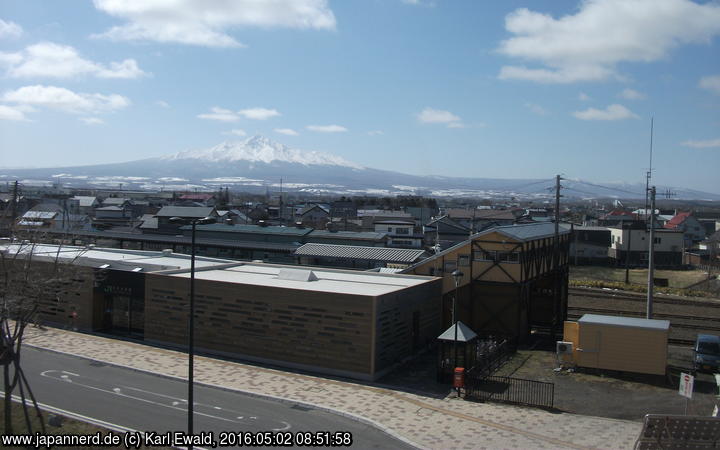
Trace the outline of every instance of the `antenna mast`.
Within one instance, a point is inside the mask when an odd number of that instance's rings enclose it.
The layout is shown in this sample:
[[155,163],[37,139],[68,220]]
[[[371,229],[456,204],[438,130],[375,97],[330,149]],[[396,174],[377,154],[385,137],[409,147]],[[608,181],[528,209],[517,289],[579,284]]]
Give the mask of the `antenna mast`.
[[648,210],[650,198],[649,199],[650,187],[650,182],[652,175],[652,164],[653,142],[653,135],[654,119],[654,115],[651,119],[650,142],[649,167],[649,169],[646,174],[646,189],[645,214],[646,221],[649,216]]

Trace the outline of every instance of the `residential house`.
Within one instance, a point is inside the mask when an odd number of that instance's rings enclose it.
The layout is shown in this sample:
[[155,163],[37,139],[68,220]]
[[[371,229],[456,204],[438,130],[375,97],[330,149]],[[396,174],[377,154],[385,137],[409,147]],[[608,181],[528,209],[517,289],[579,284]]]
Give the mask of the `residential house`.
[[[619,228],[611,228],[611,241],[608,255],[612,263],[616,265],[625,266],[628,259],[631,266],[648,266],[649,232],[646,228],[644,222],[636,221],[631,227]],[[654,230],[654,261],[656,267],[678,267],[682,265],[683,242],[683,232],[674,230],[661,228]]]
[[414,221],[389,220],[383,221],[375,221],[375,233],[387,233],[389,238],[388,247],[416,248],[422,248],[424,235],[414,233],[415,225]]
[[312,204],[304,207],[300,213],[300,221],[303,225],[319,229],[325,228],[326,225],[329,221],[329,211],[325,208],[317,204]]
[[444,250],[468,239],[470,235],[470,229],[458,223],[446,215],[443,215],[428,222],[423,228],[424,240],[425,246],[433,248],[437,251]]
[[682,212],[675,215],[670,221],[665,224],[665,228],[671,230],[680,231],[684,234],[685,244],[686,248],[692,246],[693,244],[702,240],[706,237],[704,226],[694,217],[691,212]]
[[[180,229],[183,224],[170,222],[170,218],[179,217],[185,219],[198,219],[206,217],[218,217],[215,207],[193,207],[171,206],[166,206],[156,213],[158,221],[157,233],[170,234],[176,235],[180,234]],[[142,230],[145,232],[151,232],[151,230]]]
[[573,264],[607,264],[609,261],[608,253],[611,242],[611,231],[608,227],[588,226],[574,226],[572,239],[570,243],[570,262]]

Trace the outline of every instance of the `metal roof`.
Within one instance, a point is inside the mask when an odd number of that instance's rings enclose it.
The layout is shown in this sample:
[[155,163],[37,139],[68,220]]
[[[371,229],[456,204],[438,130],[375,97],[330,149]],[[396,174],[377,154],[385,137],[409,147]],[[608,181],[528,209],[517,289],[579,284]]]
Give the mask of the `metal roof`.
[[[61,230],[53,231],[53,233],[71,235],[75,238],[82,237],[104,238],[140,242],[151,242],[162,243],[171,245],[176,244],[189,245],[191,242],[191,236],[177,236],[154,234],[126,233],[107,231],[78,231],[66,232]],[[249,249],[275,251],[290,253],[294,252],[300,245],[292,243],[280,243],[256,241],[244,241],[224,239],[217,239],[197,237],[196,241],[197,245],[231,248]]]
[[670,326],[670,322],[667,320],[659,320],[613,316],[589,314],[584,314],[578,321],[578,323],[585,323],[606,325],[613,326],[629,327],[662,330],[668,330]]
[[[523,224],[499,226],[493,227],[476,234],[471,237],[472,239],[494,232],[498,232],[518,241],[529,241],[554,236],[555,223],[530,223],[528,224]],[[564,224],[560,224],[559,231],[561,235],[570,233],[570,227]]]
[[172,206],[165,206],[155,215],[158,217],[180,217],[201,218],[209,216],[214,211],[214,207],[194,207]]
[[[285,227],[281,226],[267,226],[236,224],[209,224],[207,225],[199,225],[195,228],[199,231],[212,232],[256,234],[265,234],[297,236],[304,236],[312,232],[312,228]],[[191,226],[187,225],[180,228],[182,230],[189,230]]]
[[80,208],[81,207],[89,207],[93,206],[93,204],[97,202],[97,198],[93,196],[76,196],[71,199],[74,200],[78,200]]
[[[457,342],[468,342],[476,338],[477,338],[477,334],[471,329],[461,321],[457,321]],[[455,341],[455,324],[450,327],[437,338],[438,340],[451,341]]]
[[310,243],[302,246],[295,251],[295,254],[299,256],[308,256],[327,257],[347,259],[353,259],[409,263],[414,263],[425,255],[425,250],[419,250],[379,247],[341,245]]
[[53,219],[59,212],[39,211],[27,211],[21,216],[25,219]]
[[340,238],[345,239],[371,240],[376,241],[384,240],[387,236],[387,232],[365,232],[343,231],[313,230],[309,237],[311,238],[326,239]]

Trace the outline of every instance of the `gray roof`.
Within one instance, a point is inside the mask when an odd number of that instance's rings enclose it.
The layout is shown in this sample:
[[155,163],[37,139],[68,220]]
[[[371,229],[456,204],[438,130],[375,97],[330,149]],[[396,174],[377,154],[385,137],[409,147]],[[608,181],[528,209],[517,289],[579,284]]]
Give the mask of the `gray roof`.
[[384,240],[388,234],[384,232],[365,232],[343,231],[313,230],[310,236],[311,238],[328,239],[339,238],[346,239],[369,240],[377,241]]
[[214,207],[194,207],[172,206],[165,206],[155,215],[158,217],[167,217],[200,218],[208,217],[214,211]]
[[400,249],[395,248],[340,245],[309,243],[302,246],[296,250],[295,254],[299,256],[311,256],[367,260],[392,262],[413,263],[424,256],[425,250]]
[[75,196],[74,195],[73,200],[78,200],[79,206],[82,207],[89,207],[93,206],[94,203],[97,202],[97,198],[93,196]]
[[[231,224],[215,223],[217,224],[197,225],[197,231],[231,233],[254,234],[266,234],[290,236],[305,236],[311,232],[312,228],[285,227],[281,226],[263,226],[257,225]],[[189,230],[191,226],[187,225],[180,228],[182,230]]]
[[[530,223],[528,224],[523,224],[499,226],[493,227],[485,230],[472,236],[471,239],[494,232],[498,232],[518,241],[528,241],[554,236],[554,223]],[[570,233],[570,227],[565,224],[560,224],[559,231],[561,235]]]
[[132,201],[128,198],[110,197],[109,197],[102,201],[103,204],[108,206],[113,205],[121,205],[125,203],[125,202],[129,202]]
[[96,208],[96,211],[124,211],[124,208],[123,208],[119,206],[113,206],[107,206],[99,208]]
[[27,211],[21,216],[25,219],[53,219],[59,212],[37,211]]
[[[468,342],[478,337],[476,333],[461,321],[457,321],[457,342]],[[438,340],[451,341],[455,341],[455,324],[451,326],[437,338]]]
[[613,326],[629,327],[650,329],[663,330],[668,330],[670,326],[670,322],[667,320],[661,320],[611,316],[591,314],[584,314],[578,321],[578,323],[585,323],[606,325]]

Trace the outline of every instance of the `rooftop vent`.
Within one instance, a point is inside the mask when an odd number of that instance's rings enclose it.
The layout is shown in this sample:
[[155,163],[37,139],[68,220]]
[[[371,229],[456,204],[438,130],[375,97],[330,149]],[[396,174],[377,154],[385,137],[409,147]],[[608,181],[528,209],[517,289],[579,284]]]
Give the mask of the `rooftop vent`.
[[85,247],[89,250],[90,250],[95,248],[95,244],[89,244]]
[[304,229],[304,224],[303,226],[302,222],[299,221],[295,223],[296,228],[302,229],[303,227]]
[[279,271],[277,278],[283,280],[308,282],[313,281],[318,281],[318,277],[314,273],[312,270],[306,269],[298,269],[284,268]]
[[262,227],[266,227],[268,226],[267,222],[263,220],[259,220],[258,223],[258,225]]
[[171,256],[173,252],[173,250],[171,249],[163,249],[162,251],[162,255],[165,256]]

